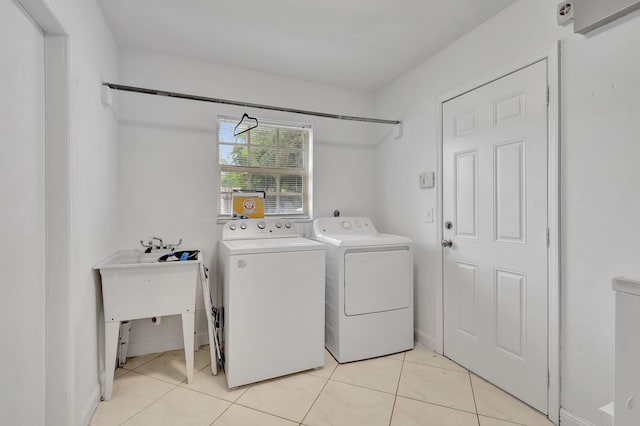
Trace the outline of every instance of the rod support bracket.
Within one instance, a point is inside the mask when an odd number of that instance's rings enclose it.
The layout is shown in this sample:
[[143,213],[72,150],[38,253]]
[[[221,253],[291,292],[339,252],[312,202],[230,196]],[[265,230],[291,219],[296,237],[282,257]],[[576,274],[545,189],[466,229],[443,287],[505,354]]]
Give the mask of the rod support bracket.
[[113,91],[109,86],[105,85],[104,84],[101,88],[101,101],[104,107],[112,107],[113,105]]

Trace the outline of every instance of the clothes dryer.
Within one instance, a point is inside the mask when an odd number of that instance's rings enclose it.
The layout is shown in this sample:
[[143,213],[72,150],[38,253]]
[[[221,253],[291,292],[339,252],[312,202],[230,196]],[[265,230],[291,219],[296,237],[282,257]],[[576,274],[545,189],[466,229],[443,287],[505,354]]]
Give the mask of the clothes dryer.
[[328,217],[315,220],[313,224],[313,238],[325,244],[326,248],[325,331],[325,346],[340,363],[381,356],[412,349],[414,344],[413,327],[413,264],[411,239],[401,236],[379,233],[368,217]]
[[300,236],[295,223],[276,219],[249,219],[229,221],[225,223],[218,249],[218,286],[222,282],[224,367],[228,387],[233,387],[323,366],[324,362],[324,290],[325,257],[323,244]]

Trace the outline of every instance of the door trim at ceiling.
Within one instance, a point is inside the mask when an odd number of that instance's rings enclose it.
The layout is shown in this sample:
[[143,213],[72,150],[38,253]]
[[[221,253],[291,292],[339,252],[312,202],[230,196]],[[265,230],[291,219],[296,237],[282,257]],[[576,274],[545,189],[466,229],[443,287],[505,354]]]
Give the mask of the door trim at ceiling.
[[[443,196],[442,182],[443,176],[442,158],[443,148],[442,110],[445,102],[542,60],[547,60],[547,77],[549,93],[547,130],[548,144],[548,219],[549,235],[548,266],[548,370],[549,376],[548,399],[548,418],[558,426],[560,415],[560,260],[560,210],[561,206],[560,139],[560,42],[556,41],[550,45],[540,49],[512,63],[478,79],[456,90],[438,97],[436,110],[437,136],[436,150],[437,200],[438,223],[437,230],[437,245],[442,240]],[[437,282],[441,283],[436,288],[436,351],[442,354],[444,346],[444,288],[443,257],[442,250],[437,250]]]

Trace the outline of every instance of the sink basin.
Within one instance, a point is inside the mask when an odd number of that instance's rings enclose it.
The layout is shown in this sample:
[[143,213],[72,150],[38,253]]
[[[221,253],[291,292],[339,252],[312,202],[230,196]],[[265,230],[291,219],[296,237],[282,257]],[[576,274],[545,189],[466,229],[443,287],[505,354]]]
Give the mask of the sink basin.
[[170,251],[159,251],[151,253],[147,253],[137,250],[127,250],[125,251],[120,251],[111,256],[93,267],[93,269],[125,268],[145,266],[149,266],[153,265],[158,266],[173,263],[171,262],[158,262],[158,258]]
[[162,252],[146,253],[137,250],[119,251],[92,268],[100,271],[102,279],[102,287],[105,321],[123,321],[133,319],[176,314],[195,311],[195,295],[201,260],[183,261],[159,262],[158,258],[169,251]]

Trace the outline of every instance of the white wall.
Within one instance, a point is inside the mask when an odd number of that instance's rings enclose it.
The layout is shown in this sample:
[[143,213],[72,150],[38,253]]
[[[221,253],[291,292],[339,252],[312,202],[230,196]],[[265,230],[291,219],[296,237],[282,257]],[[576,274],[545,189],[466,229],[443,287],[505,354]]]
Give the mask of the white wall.
[[[120,124],[119,137],[119,232],[118,244],[121,249],[140,248],[139,241],[157,235],[170,242],[184,240],[183,247],[198,248],[204,252],[206,264],[213,266],[221,225],[216,223],[217,202],[216,125],[217,115],[241,115],[245,111],[260,118],[312,124],[314,141],[313,154],[314,217],[330,215],[337,208],[345,215],[368,215],[373,213],[377,192],[374,188],[376,128],[370,124],[326,119],[310,116],[182,100],[116,91]],[[348,115],[371,116],[374,109],[373,96],[366,94],[192,60],[137,51],[122,51],[119,60],[119,83],[123,84],[233,100]],[[156,327],[148,320],[137,321],[133,326],[129,349],[130,355],[182,347],[180,322],[177,317],[169,317]],[[199,341],[206,337],[206,324],[200,311],[197,317]],[[308,230],[308,223],[302,223],[303,229]]]
[[53,410],[63,417],[45,419],[50,424],[87,424],[101,397],[99,375],[103,369],[101,296],[99,282],[92,266],[115,250],[117,222],[117,122],[111,110],[101,104],[101,82],[117,78],[117,65],[116,44],[95,1],[75,0],[46,0],[47,5],[69,37],[70,91],[70,234],[71,251],[69,283],[49,283],[49,285],[67,285],[69,294],[68,331],[67,366],[54,366],[50,368],[68,368],[68,382],[59,392],[67,392],[68,409]]
[[[613,399],[613,364],[614,298],[610,282],[613,275],[622,273],[640,275],[640,203],[637,186],[640,177],[638,136],[640,132],[640,50],[632,47],[640,37],[640,11],[586,36],[574,35],[571,27],[558,27],[555,22],[556,0],[521,0],[406,74],[377,94],[376,102],[379,116],[401,116],[404,123],[404,136],[399,140],[388,139],[376,150],[377,188],[386,195],[385,203],[378,203],[379,223],[389,231],[410,235],[416,242],[416,324],[418,336],[427,344],[435,344],[438,334],[435,325],[438,300],[434,298],[437,286],[437,264],[440,248],[436,237],[439,218],[432,224],[424,222],[426,208],[436,208],[436,190],[420,190],[415,183],[419,172],[436,168],[436,110],[438,97],[479,79],[556,40],[562,41],[561,112],[562,245],[561,320],[561,406],[578,417],[597,424],[598,408]],[[399,205],[410,214],[401,217],[397,213]]]

